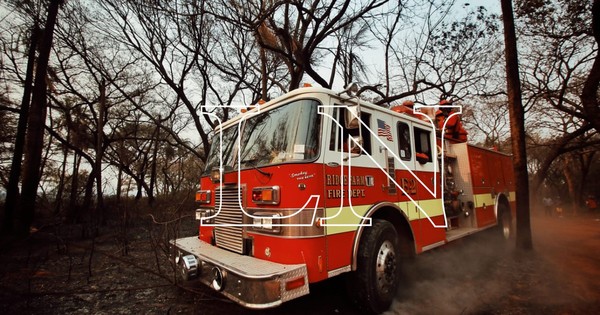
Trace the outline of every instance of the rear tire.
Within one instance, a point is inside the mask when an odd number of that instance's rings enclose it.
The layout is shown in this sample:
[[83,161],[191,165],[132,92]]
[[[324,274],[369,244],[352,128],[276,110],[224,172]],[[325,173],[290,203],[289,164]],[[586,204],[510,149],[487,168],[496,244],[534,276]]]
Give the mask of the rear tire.
[[495,233],[500,239],[504,241],[508,241],[514,239],[515,233],[514,224],[513,226],[512,217],[510,212],[510,208],[503,204],[498,206],[498,212],[497,225]]
[[366,312],[378,314],[388,310],[399,288],[400,272],[400,262],[401,254],[397,231],[389,221],[374,219],[372,226],[365,229],[361,238],[358,251],[357,262],[357,270],[349,275],[349,279],[348,286],[349,294],[362,310]]

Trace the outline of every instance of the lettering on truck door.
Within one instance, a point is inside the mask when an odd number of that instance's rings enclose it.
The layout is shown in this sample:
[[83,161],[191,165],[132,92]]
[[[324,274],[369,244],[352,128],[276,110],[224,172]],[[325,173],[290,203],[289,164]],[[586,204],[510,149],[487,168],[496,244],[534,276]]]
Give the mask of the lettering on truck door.
[[[375,179],[370,156],[373,152],[371,145],[371,138],[367,129],[371,124],[371,114],[363,111],[360,115],[361,119],[364,124],[356,125],[356,128],[348,128],[345,124],[347,112],[346,107],[339,105],[323,108],[330,115],[323,134],[325,144],[324,155],[324,174],[325,178],[324,197],[326,206],[324,223],[326,227],[327,241],[327,268],[332,276],[339,272],[348,271],[350,267],[353,243],[356,229],[361,225],[367,225],[371,224],[371,219],[363,219],[363,216],[369,208],[377,199],[375,192]],[[363,138],[360,144],[352,143],[352,139],[358,141],[362,133]],[[382,173],[378,169],[376,173]]]

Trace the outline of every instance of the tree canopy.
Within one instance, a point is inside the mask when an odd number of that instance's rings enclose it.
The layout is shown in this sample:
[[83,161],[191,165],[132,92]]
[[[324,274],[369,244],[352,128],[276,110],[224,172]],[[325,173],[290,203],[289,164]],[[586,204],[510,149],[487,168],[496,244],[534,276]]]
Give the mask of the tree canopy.
[[[410,100],[420,104],[435,104],[447,98],[465,107],[464,119],[473,141],[487,147],[508,148],[507,94],[500,7],[455,1],[321,0],[280,1],[276,0],[226,1],[39,0],[1,2],[0,116],[4,130],[0,138],[0,186],[9,187],[11,167],[22,158],[12,154],[25,142],[19,140],[19,119],[27,122],[25,107],[46,100],[41,121],[32,122],[42,128],[37,131],[39,163],[28,176],[41,175],[39,183],[28,189],[36,194],[40,188],[60,213],[70,207],[96,205],[101,213],[103,195],[152,198],[195,187],[210,148],[210,133],[215,126],[214,115],[225,121],[238,113],[227,104],[255,104],[299,87],[305,82],[339,90],[357,80],[367,91],[362,96],[384,107]],[[600,58],[598,52],[599,0],[515,1],[515,20],[526,123],[526,140],[533,153],[527,157],[533,191],[555,189],[546,178],[561,178],[564,183],[584,180],[597,170],[599,113],[598,96]],[[52,44],[44,41],[53,4],[58,5]],[[571,173],[559,174],[563,164],[582,152],[589,155],[582,163],[571,163]],[[32,102],[32,88],[46,83],[45,93]],[[573,189],[571,199],[580,203],[583,194],[600,192]],[[48,48],[47,70],[41,69],[43,49]]]

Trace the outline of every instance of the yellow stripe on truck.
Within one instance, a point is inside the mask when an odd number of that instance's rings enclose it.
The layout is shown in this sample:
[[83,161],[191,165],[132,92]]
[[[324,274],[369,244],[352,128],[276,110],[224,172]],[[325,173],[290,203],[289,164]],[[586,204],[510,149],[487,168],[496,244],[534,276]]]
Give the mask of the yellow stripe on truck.
[[372,205],[360,205],[362,206],[342,207],[341,212],[339,207],[326,208],[325,211],[326,219],[325,223],[327,224],[326,231],[327,235],[342,233],[356,230],[358,225],[362,222],[362,218],[371,206]]
[[420,216],[422,218],[430,217],[430,218],[443,215],[444,214],[443,203],[442,199],[431,199],[427,200],[419,200],[418,202],[421,208],[426,213],[421,213]]
[[478,208],[495,204],[495,200],[490,193],[486,193],[488,194],[480,194],[474,195],[474,199],[475,207]]
[[[326,234],[329,235],[353,231],[357,230],[358,225],[363,221],[362,217],[364,217],[367,212],[374,205],[359,205],[361,206],[343,207],[340,212],[340,207],[325,208],[326,225]],[[394,204],[401,209],[410,221],[431,217],[442,216],[444,213],[442,199],[431,199],[429,200],[422,200],[416,201],[424,212],[422,212],[412,201],[400,202]]]

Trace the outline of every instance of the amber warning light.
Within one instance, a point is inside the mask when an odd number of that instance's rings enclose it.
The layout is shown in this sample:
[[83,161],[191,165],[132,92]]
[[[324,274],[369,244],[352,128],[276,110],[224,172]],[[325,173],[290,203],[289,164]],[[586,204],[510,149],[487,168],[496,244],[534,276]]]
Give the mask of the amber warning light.
[[279,203],[279,197],[280,193],[279,186],[274,186],[270,187],[258,187],[253,189],[252,194],[252,201],[257,204],[270,204],[274,205]]
[[211,191],[209,190],[198,190],[195,195],[195,200],[197,203],[206,204],[210,203],[211,199]]

